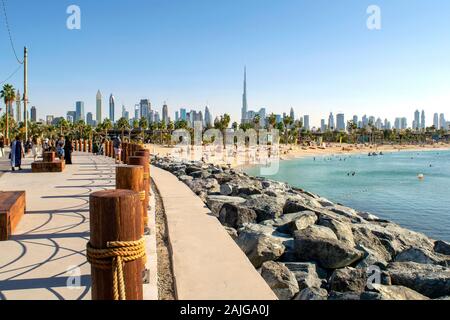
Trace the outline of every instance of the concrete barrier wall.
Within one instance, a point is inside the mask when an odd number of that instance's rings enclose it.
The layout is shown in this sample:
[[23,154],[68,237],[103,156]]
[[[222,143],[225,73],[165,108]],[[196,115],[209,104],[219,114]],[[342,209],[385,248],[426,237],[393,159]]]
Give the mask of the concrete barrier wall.
[[161,195],[167,219],[169,240],[171,247],[177,299],[185,300],[277,300],[275,295],[244,254],[215,217],[210,215],[210,211],[201,200],[183,183],[170,173],[161,169],[152,166],[151,170],[154,181]]

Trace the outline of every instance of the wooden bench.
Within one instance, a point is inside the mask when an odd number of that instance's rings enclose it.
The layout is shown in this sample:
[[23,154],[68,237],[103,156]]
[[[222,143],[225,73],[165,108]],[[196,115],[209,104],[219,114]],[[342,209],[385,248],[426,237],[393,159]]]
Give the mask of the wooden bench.
[[26,207],[26,195],[25,191],[21,191],[1,192],[0,190],[0,241],[5,241],[9,239],[12,234],[19,223],[22,217],[25,213]]

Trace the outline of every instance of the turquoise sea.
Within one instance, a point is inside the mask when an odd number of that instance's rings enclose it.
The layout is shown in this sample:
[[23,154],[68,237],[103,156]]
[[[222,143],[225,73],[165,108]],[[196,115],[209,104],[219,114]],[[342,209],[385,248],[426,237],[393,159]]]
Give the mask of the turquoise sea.
[[[435,239],[450,241],[450,151],[402,152],[387,153],[382,156],[370,157],[366,154],[362,155],[343,155],[312,157],[285,161],[281,161],[279,172],[275,175],[267,178],[288,183],[320,195],[334,202],[338,202],[361,211],[366,211],[410,229],[421,232]],[[259,176],[260,171],[258,167],[253,167],[245,170],[250,175]],[[419,174],[425,175],[423,181],[418,178]]]

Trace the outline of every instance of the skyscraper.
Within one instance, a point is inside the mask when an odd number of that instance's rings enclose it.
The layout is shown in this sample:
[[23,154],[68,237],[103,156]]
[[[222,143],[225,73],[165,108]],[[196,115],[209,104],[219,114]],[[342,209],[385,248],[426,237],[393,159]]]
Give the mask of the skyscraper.
[[22,121],[21,102],[21,98],[19,90],[17,90],[16,99],[16,120],[17,122],[21,122]]
[[304,115],[303,120],[303,128],[308,131],[310,130],[310,119],[309,115]]
[[208,128],[213,126],[212,120],[212,116],[208,107],[207,105],[205,108],[205,127],[207,127]]
[[149,117],[151,106],[150,108],[150,103],[149,99],[141,99],[140,104],[140,117],[148,119]]
[[84,102],[82,101],[77,101],[76,104],[76,118],[75,120],[76,122],[81,120],[85,121],[84,104]]
[[445,117],[443,113],[441,113],[439,119],[439,128],[437,129],[442,129],[446,128],[446,122]]
[[241,123],[246,123],[248,119],[247,118],[248,105],[247,104],[247,91],[246,72],[246,66],[244,69],[244,88],[242,106],[242,118]]
[[337,125],[336,129],[339,131],[345,131],[346,127],[345,122],[345,118],[344,114],[340,113],[341,114],[337,114],[336,119]]
[[352,120],[353,120],[354,125],[358,126],[358,116],[356,115],[354,115]]
[[186,121],[187,119],[187,113],[185,108],[181,108],[180,111],[180,119]]
[[433,125],[436,130],[440,129],[439,128],[439,115],[440,114],[436,113],[434,115],[433,121]]
[[86,118],[86,124],[92,126],[94,125],[93,116],[94,115],[90,112],[88,112]]
[[325,119],[321,119],[321,131],[322,133],[327,131],[326,123]]
[[37,110],[35,106],[32,106],[30,112],[30,121],[32,122],[36,122],[37,118]]
[[115,99],[113,95],[114,94],[111,94],[109,100],[109,118],[113,124],[115,121]]
[[416,110],[414,114],[414,119],[413,124],[412,126],[413,130],[417,130],[421,127],[420,120],[420,114],[419,110]]
[[175,114],[175,122],[178,122],[179,120],[179,111],[176,111]]
[[134,108],[134,119],[139,120],[140,118],[140,105],[138,104],[136,104]]
[[329,116],[328,123],[328,129],[333,131],[335,128],[335,122],[334,117],[332,112],[331,111]]
[[96,97],[96,120],[97,124],[101,123],[102,121],[102,96],[100,90],[98,90]]
[[67,121],[68,121],[73,124],[76,118],[76,112],[74,111],[68,111],[66,117]]
[[293,120],[291,121],[295,121],[295,115],[294,110],[291,106],[290,113],[290,118]]
[[423,130],[427,129],[426,128],[425,116],[425,112],[426,111],[422,110],[421,117],[421,124],[420,128]]
[[164,124],[165,122],[166,126],[169,122],[168,109],[168,107],[166,103],[165,102],[162,109],[162,120]]

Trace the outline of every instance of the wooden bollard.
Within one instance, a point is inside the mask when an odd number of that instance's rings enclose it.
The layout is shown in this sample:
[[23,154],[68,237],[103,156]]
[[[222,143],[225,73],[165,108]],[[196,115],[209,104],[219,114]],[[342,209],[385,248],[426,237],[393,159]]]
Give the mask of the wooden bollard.
[[146,159],[146,169],[144,174],[145,174],[148,180],[148,194],[151,195],[151,189],[150,185],[151,181],[150,176],[151,178],[150,165],[150,151],[146,149],[140,149],[140,150],[135,152],[135,156],[140,157],[145,157]]
[[110,148],[110,156],[111,158],[115,158],[114,145],[112,141],[110,141],[110,146],[109,144]]
[[83,152],[87,152],[87,141],[85,140],[83,140]]
[[[108,258],[106,268],[100,264],[96,264],[97,261],[92,259],[90,248],[99,249],[108,249],[111,242],[122,241],[127,242],[140,240],[142,236],[141,232],[142,228],[141,205],[138,193],[130,190],[108,190],[92,193],[90,196],[90,242],[88,245],[88,259],[91,263],[92,295],[92,300],[112,300],[115,298],[113,282],[113,258]],[[142,276],[144,264],[143,257],[133,261],[125,262],[123,266],[123,275],[127,300],[143,300],[143,281]]]
[[110,157],[110,149],[109,145],[110,143],[107,139],[105,142],[105,155],[106,157]]
[[56,158],[56,156],[55,152],[44,152],[43,157],[43,162],[54,162]]
[[92,153],[93,149],[92,151],[92,140],[88,140],[88,152],[91,153]]
[[147,215],[147,210],[148,206],[145,187],[144,184],[144,167],[141,165],[131,165],[127,166],[125,165],[121,165],[116,167],[116,189],[123,189],[135,191],[139,193],[141,202],[141,206],[142,210],[141,215],[143,220],[142,229],[142,236],[144,233],[144,228],[145,218]]
[[144,157],[140,157],[132,156],[134,157],[129,157],[129,162],[127,163],[131,166],[142,166],[143,168],[143,185],[145,193],[144,204],[144,209],[143,213],[144,225],[148,225],[148,211],[150,196],[150,181],[149,168],[149,164],[146,158]]

